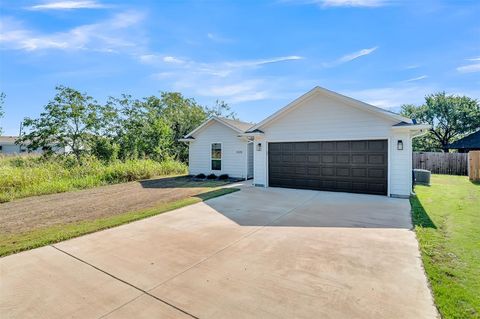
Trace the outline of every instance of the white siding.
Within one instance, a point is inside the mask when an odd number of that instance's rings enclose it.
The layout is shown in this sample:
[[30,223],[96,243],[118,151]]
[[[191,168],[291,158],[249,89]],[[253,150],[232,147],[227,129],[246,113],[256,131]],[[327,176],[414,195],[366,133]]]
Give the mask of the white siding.
[[[194,175],[202,173],[207,175],[213,173],[217,175],[226,174],[232,177],[245,178],[246,172],[246,141],[238,137],[238,133],[224,125],[214,121],[212,121],[194,135],[195,140],[189,143],[189,174]],[[215,171],[211,170],[211,143],[222,143],[222,166],[220,171]]]
[[254,184],[268,185],[267,163],[267,143],[285,141],[305,141],[379,139],[391,139],[391,167],[390,186],[391,194],[400,195],[410,195],[411,184],[409,180],[411,173],[411,145],[409,137],[402,137],[404,144],[404,151],[396,151],[396,141],[391,127],[399,121],[387,119],[369,111],[361,110],[353,106],[348,105],[337,99],[320,95],[315,95],[279,118],[260,128],[265,133],[261,140],[255,142],[255,149],[257,143],[263,142],[262,152],[255,151],[255,167]]
[[[390,192],[392,195],[403,196],[407,196],[410,194],[412,187],[412,144],[409,132],[393,132],[390,141],[390,176],[391,182],[390,187]],[[398,140],[402,140],[403,144],[403,150],[397,150],[397,144]]]

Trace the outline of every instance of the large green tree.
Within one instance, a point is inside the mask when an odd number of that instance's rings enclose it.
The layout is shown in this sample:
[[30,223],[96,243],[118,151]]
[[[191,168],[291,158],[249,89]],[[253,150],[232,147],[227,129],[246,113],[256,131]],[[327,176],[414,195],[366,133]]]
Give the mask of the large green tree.
[[91,97],[74,89],[63,86],[58,86],[56,96],[45,106],[44,110],[37,119],[25,118],[23,122],[23,126],[27,133],[21,136],[17,142],[26,144],[29,150],[39,149],[50,150],[57,148],[65,148],[77,157],[77,161],[81,162],[81,154],[89,150],[89,143],[99,127],[100,123],[99,118],[100,105]]
[[418,106],[409,104],[401,106],[401,114],[407,117],[413,118],[422,123],[430,124],[431,128],[428,134],[414,140],[414,149],[420,151],[434,151],[441,150],[448,152],[449,148],[448,145],[467,134],[475,131],[480,128],[480,106],[477,100],[465,96],[449,95],[444,92],[439,92],[425,97],[425,104]]
[[183,161],[188,161],[188,144],[177,141],[199,125],[211,115],[234,117],[235,115],[225,102],[217,102],[215,106],[210,108],[200,105],[193,99],[187,98],[177,92],[161,92],[159,96],[151,96],[138,100],[128,95],[124,95],[119,98],[110,98],[107,104],[109,109],[115,110],[117,119],[104,126],[112,132],[113,139],[120,147],[119,156],[123,159],[129,158],[146,157],[154,158],[159,160],[168,157]]

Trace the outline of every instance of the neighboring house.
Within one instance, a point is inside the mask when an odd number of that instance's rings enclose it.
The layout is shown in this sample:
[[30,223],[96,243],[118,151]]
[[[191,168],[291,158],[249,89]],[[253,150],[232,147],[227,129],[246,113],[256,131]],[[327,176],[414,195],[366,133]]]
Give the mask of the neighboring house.
[[27,151],[27,147],[22,145],[22,146],[15,144],[15,142],[18,138],[18,136],[0,136],[0,154],[15,154],[26,153]]
[[467,153],[470,151],[476,150],[480,150],[480,130],[478,130],[478,131],[464,137],[449,145],[448,147],[451,149],[456,149],[461,153]]
[[[40,154],[44,153],[42,149],[31,150],[29,151],[26,144],[21,145],[15,144],[15,141],[20,137],[16,136],[0,136],[0,154],[9,155],[28,153]],[[64,153],[64,149],[62,148],[56,148],[55,151],[57,153]]]
[[189,142],[189,170],[192,175],[203,173],[228,174],[232,177],[247,178],[253,177],[254,185],[362,193],[387,195],[394,197],[409,197],[412,187],[412,138],[423,134],[429,129],[429,125],[417,124],[412,120],[385,110],[319,87],[315,87],[269,117],[257,124],[249,127],[247,123],[212,117],[186,136],[180,141]]

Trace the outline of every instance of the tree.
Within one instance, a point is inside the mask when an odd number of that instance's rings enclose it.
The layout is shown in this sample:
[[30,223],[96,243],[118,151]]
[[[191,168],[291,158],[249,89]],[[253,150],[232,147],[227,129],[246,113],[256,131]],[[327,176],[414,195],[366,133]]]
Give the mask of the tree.
[[[3,109],[4,103],[6,96],[4,92],[0,92],[0,119],[2,119],[4,115],[4,111]],[[0,135],[3,134],[3,130],[1,126],[0,127]]]
[[448,95],[444,92],[441,92],[425,96],[425,104],[420,106],[410,105],[403,105],[401,109],[401,114],[407,117],[414,118],[418,121],[423,123],[430,124],[431,128],[428,134],[414,140],[414,149],[426,151],[442,150],[447,153],[449,149],[448,145],[461,137],[474,131],[480,128],[480,106],[477,100],[464,96]]
[[38,119],[25,118],[23,122],[23,127],[29,132],[19,137],[18,143],[26,143],[29,150],[39,149],[50,150],[57,148],[65,148],[74,154],[79,163],[81,160],[81,154],[88,150],[90,141],[100,126],[99,115],[100,107],[95,100],[91,97],[74,89],[63,86],[56,87],[56,96],[45,107],[45,111],[41,113]]

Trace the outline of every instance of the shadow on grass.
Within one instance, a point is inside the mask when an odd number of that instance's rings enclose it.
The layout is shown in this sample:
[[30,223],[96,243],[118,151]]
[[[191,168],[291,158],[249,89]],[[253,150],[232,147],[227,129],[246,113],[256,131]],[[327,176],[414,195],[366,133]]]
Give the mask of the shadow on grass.
[[139,182],[143,188],[195,188],[216,187],[225,185],[231,182],[227,180],[226,181],[210,180],[200,180],[202,181],[195,180],[190,176],[185,175],[183,176],[160,178],[152,179],[139,181]]
[[469,179],[470,183],[476,186],[480,186],[480,180],[474,181]]
[[203,201],[204,201],[217,197],[231,193],[241,190],[238,188],[222,188],[220,189],[215,190],[207,192],[205,192],[194,196],[192,196],[200,199]]
[[421,203],[421,202],[417,196],[411,196],[410,201],[412,208],[412,222],[414,226],[419,226],[425,228],[432,228],[436,229],[437,228],[433,221],[430,218],[428,214]]

